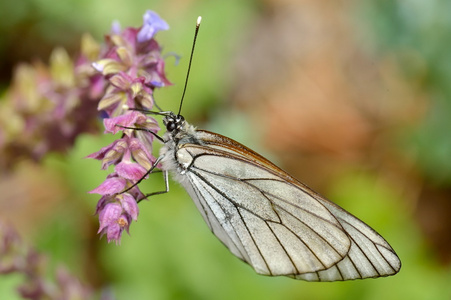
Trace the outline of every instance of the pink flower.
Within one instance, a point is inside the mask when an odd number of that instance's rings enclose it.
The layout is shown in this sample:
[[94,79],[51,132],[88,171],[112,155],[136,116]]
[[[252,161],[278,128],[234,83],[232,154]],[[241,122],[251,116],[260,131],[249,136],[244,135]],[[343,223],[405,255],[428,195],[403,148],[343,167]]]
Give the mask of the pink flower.
[[128,223],[124,226],[125,222],[123,222],[122,215],[122,208],[120,204],[121,203],[113,202],[105,205],[104,209],[100,210],[99,217],[100,226],[98,232],[102,235],[107,233],[108,242],[115,240],[117,244],[120,240],[121,235],[124,228],[129,225]]
[[119,242],[124,229],[128,231],[132,220],[137,220],[138,214],[138,207],[137,203],[145,197],[136,184],[142,180],[153,166],[156,160],[152,154],[153,142],[157,133],[160,129],[156,120],[141,110],[151,110],[154,105],[153,93],[154,89],[172,84],[166,78],[164,70],[164,61],[161,55],[161,49],[154,37],[157,31],[169,29],[168,25],[155,12],[147,11],[144,17],[144,24],[140,29],[134,28],[126,28],[121,31],[119,26],[115,25],[112,30],[111,35],[107,37],[108,48],[100,59],[91,64],[107,85],[105,94],[99,102],[97,108],[106,114],[104,121],[105,133],[115,134],[122,132],[121,138],[109,145],[86,157],[102,160],[102,169],[106,169],[111,165],[115,165],[114,172],[106,178],[104,182],[90,192],[102,195],[95,212],[99,215],[100,228],[99,234],[106,234],[109,242],[114,241]]
[[130,224],[131,220],[137,220],[139,210],[135,198],[128,193],[124,193],[113,197],[102,197],[100,207],[98,205],[97,212],[99,215],[99,220],[100,224],[98,233],[102,235],[106,234],[108,242],[115,241],[117,245],[120,243],[120,239],[124,230],[129,231]]

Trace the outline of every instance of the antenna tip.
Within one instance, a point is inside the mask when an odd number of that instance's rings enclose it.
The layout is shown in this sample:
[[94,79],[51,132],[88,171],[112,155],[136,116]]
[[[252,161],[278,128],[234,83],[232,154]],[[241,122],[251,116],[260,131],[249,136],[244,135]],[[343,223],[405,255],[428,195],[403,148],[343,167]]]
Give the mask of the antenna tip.
[[197,19],[197,23],[196,23],[198,27],[200,25],[202,18],[200,15]]

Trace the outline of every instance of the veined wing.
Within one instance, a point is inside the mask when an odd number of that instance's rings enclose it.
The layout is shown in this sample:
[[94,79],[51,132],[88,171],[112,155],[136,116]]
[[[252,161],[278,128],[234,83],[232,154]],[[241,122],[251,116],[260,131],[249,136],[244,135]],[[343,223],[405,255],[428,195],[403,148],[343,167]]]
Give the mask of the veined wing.
[[401,269],[401,263],[398,257],[394,251],[384,238],[363,222],[337,205],[326,200],[322,200],[323,204],[335,215],[348,234],[351,240],[351,247],[346,257],[335,265],[326,270],[303,274],[295,276],[296,279],[301,279],[311,281],[333,281],[358,279],[384,277],[396,274]]
[[203,145],[186,143],[180,145],[178,151],[191,155],[192,162],[183,176],[187,176],[181,182],[190,194],[214,234],[237,256],[251,265],[258,273],[268,275],[286,275],[301,279],[315,281],[329,281],[394,275],[400,268],[399,260],[394,252],[384,239],[362,222],[332,203],[326,200],[258,154],[242,145],[223,136],[204,131],[196,131]]

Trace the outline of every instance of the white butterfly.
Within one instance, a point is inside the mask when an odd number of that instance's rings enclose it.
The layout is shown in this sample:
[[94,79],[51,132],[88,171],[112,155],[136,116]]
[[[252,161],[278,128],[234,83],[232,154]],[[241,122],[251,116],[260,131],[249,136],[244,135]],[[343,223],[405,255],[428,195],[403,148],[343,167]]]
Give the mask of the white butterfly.
[[340,207],[324,198],[254,151],[231,139],[215,133],[196,129],[185,121],[180,113],[187,84],[197,35],[201,18],[199,17],[196,24],[196,29],[184,88],[178,114],[167,112],[155,113],[166,116],[163,121],[167,130],[164,138],[155,136],[164,143],[157,161],[148,173],[161,163],[166,185],[166,191],[153,193],[150,195],[160,194],[168,191],[168,171],[186,189],[212,231],[232,253],[253,267],[258,274],[277,276],[281,275],[309,281],[334,281],[382,277],[396,274],[400,270],[401,262],[391,246],[376,232],[367,225]]
[[183,117],[166,111],[164,121],[167,131],[164,137],[164,143],[157,161],[161,163],[167,184],[167,171],[171,172],[176,180],[186,189],[212,231],[232,253],[253,267],[258,274],[277,276],[281,275],[311,281],[334,281],[380,277],[394,275],[400,270],[401,262],[392,248],[380,235],[367,225],[340,207],[324,198],[254,151],[231,139],[215,133],[196,129],[185,121]]

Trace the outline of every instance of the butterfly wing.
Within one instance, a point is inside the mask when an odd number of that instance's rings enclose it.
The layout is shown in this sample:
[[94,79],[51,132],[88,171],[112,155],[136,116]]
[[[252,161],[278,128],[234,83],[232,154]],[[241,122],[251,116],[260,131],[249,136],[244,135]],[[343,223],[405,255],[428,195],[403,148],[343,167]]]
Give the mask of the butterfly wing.
[[[384,239],[368,226],[339,207],[325,199],[258,154],[242,145],[226,137],[206,131],[195,131],[195,137],[179,143],[174,152],[175,163],[182,166],[184,170],[176,174],[176,179],[185,187],[212,231],[230,250],[234,254],[252,266],[258,274],[271,275],[284,275],[311,281],[330,281],[393,275],[401,268],[399,260],[394,252]],[[176,169],[172,165],[169,169]]]
[[394,251],[384,238],[363,222],[340,207],[324,199],[321,201],[338,220],[347,233],[351,240],[351,246],[349,251],[345,258],[330,268],[325,270],[297,275],[295,278],[311,281],[333,281],[358,279],[384,277],[396,274],[401,269],[401,263],[398,257]]

